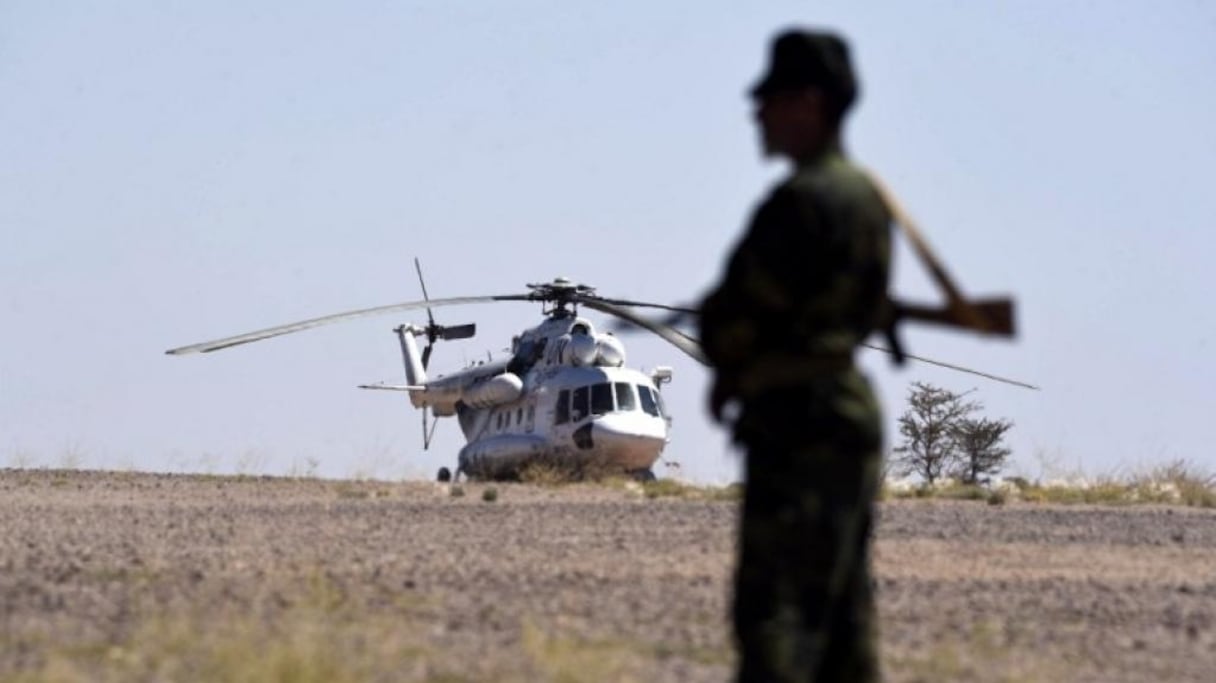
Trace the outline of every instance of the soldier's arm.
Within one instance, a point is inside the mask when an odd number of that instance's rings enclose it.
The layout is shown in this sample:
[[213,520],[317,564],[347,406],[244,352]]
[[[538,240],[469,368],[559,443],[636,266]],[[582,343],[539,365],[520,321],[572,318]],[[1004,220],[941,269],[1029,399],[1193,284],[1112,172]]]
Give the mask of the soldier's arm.
[[757,353],[764,334],[783,327],[792,311],[817,287],[827,280],[830,261],[816,206],[810,199],[786,187],[778,189],[757,211],[745,236],[732,254],[720,285],[701,304],[701,335],[703,347],[712,363],[721,370],[735,368]]

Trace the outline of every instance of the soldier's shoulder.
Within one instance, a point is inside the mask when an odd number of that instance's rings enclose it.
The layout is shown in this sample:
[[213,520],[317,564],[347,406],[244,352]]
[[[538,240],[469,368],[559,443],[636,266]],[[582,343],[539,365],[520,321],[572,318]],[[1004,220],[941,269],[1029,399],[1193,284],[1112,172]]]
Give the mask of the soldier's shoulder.
[[774,190],[774,196],[803,205],[834,207],[845,205],[886,210],[881,197],[867,173],[862,168],[843,157],[835,157],[823,163],[800,169]]
[[837,156],[818,164],[800,168],[783,184],[787,191],[798,195],[809,196],[818,196],[844,194],[875,194],[873,186],[868,176],[863,169],[845,158]]

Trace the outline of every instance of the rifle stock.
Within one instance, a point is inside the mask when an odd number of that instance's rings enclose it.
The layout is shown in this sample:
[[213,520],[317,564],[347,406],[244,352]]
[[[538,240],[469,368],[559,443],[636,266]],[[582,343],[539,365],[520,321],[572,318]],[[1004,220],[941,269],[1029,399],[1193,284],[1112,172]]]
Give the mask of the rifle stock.
[[896,320],[908,320],[965,330],[1002,337],[1011,338],[1015,335],[1014,310],[1014,301],[1008,298],[988,298],[967,301],[963,304],[940,306],[936,307],[892,300]]

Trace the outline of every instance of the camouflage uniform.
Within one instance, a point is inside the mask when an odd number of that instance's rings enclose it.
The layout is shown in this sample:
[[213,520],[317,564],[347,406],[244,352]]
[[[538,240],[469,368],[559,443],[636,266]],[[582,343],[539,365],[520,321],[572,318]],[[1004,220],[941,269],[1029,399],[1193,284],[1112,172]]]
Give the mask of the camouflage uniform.
[[889,268],[890,216],[869,180],[834,147],[806,161],[759,206],[743,239],[734,250],[722,281],[701,305],[701,340],[721,384],[742,405],[733,436],[747,450],[746,483],[734,601],[734,627],[740,650],[739,681],[876,681],[879,677],[868,550],[874,500],[879,484],[882,434],[879,407],[866,379],[853,365],[853,351],[877,326],[885,304]]

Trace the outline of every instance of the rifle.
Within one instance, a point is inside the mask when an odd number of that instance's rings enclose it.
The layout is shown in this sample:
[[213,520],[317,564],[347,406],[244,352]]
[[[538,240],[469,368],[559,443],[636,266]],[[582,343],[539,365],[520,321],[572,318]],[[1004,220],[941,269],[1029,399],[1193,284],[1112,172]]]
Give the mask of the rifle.
[[[903,321],[914,321],[1006,338],[1015,336],[1015,304],[1010,297],[967,299],[960,291],[930,248],[916,224],[884,184],[872,172],[868,177],[894,220],[909,240],[917,256],[929,271],[935,283],[945,296],[946,304],[936,306],[906,302],[895,298],[888,298],[880,323],[887,341],[887,347],[863,342],[862,346],[890,354],[897,365],[910,358],[915,360],[1039,391],[1039,386],[932,359],[905,353],[898,336],[898,325]],[[672,312],[664,320],[651,320],[641,316],[622,317],[630,323],[645,328],[664,338],[704,364],[708,364],[696,339],[680,331],[677,326],[695,317],[698,313],[695,309],[683,307],[668,307]]]
[[926,268],[946,300],[945,305],[933,306],[906,302],[889,298],[887,314],[884,321],[884,332],[897,365],[907,358],[898,337],[898,324],[905,319],[1007,338],[1015,336],[1015,306],[1013,300],[1007,297],[967,299],[961,292],[931,249],[919,228],[897,199],[876,174],[870,173],[869,178],[892,217],[909,241],[914,251]]

